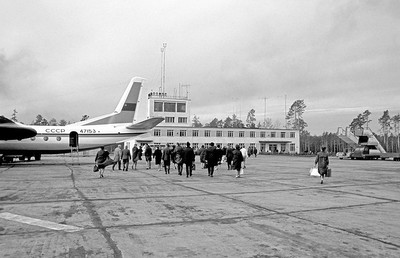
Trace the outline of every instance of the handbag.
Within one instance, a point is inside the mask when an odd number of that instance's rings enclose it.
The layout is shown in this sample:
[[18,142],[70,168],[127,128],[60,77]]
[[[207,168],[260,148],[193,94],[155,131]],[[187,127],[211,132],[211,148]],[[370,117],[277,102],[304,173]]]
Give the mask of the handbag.
[[318,172],[318,168],[316,167],[312,167],[309,171],[309,176],[319,177],[320,175]]
[[196,166],[194,162],[192,165],[192,170],[196,170]]
[[99,170],[98,166],[96,165],[94,165],[93,170],[93,172],[98,172]]
[[114,160],[108,157],[107,157],[106,161],[102,164],[105,166],[113,165],[114,164]]
[[326,177],[331,177],[332,172],[331,168],[328,168],[327,171]]

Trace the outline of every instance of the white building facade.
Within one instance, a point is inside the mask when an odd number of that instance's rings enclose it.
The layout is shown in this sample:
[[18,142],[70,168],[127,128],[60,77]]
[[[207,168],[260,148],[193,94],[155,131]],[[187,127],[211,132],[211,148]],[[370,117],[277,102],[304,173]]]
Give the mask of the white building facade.
[[229,146],[234,147],[237,143],[242,147],[256,147],[259,153],[281,153],[294,154],[299,153],[300,142],[298,130],[288,129],[243,128],[210,128],[204,127],[198,128],[190,126],[192,119],[190,113],[190,99],[187,97],[170,97],[163,93],[158,93],[152,92],[148,94],[147,101],[148,117],[164,117],[164,121],[146,134],[141,135],[125,143],[131,148],[135,144],[142,145],[147,143],[151,146],[157,146],[164,147],[167,143],[173,145],[180,143],[185,146],[186,142],[190,142],[192,147],[196,149],[203,145],[207,148],[211,142],[221,146]]

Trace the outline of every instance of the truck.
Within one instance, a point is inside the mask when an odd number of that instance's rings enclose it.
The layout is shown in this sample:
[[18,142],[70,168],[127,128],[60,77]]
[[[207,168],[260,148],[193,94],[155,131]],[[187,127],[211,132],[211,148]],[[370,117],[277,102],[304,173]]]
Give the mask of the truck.
[[355,148],[355,149],[350,155],[351,160],[356,159],[362,159],[367,160],[376,159],[380,159],[382,154],[381,155],[381,151],[377,149],[378,148],[374,145],[365,145]]

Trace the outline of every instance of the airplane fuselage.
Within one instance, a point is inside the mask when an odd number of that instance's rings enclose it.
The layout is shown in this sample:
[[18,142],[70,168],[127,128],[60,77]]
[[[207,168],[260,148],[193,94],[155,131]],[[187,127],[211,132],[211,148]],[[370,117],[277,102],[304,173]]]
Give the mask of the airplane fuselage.
[[71,139],[77,136],[78,149],[83,151],[97,148],[101,146],[110,145],[139,135],[147,132],[149,130],[139,130],[129,129],[125,128],[130,124],[122,124],[114,125],[106,124],[108,125],[76,126],[30,126],[37,131],[37,135],[35,137],[19,140],[14,140],[0,141],[0,154],[11,155],[9,154],[20,155],[48,154],[63,153],[67,153],[71,151]]

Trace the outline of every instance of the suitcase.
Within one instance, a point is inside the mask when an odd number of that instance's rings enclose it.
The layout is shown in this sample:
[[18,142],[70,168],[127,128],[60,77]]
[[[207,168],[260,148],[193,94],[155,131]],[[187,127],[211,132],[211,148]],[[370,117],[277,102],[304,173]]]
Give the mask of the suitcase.
[[332,172],[331,168],[328,168],[327,171],[326,177],[331,177]]

